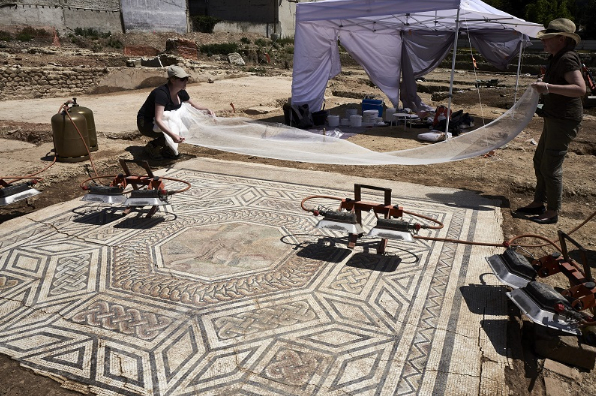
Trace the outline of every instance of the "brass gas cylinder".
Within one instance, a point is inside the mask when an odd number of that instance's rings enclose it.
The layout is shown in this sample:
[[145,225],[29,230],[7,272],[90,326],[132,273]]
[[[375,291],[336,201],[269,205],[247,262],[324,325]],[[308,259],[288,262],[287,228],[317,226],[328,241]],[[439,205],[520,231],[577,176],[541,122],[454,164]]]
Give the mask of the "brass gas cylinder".
[[65,110],[55,114],[51,119],[55,152],[56,152],[57,161],[62,162],[79,162],[89,159],[89,154],[86,147],[89,143],[87,124],[85,116],[79,113],[71,113],[69,118]]
[[93,113],[90,109],[79,105],[76,101],[76,98],[73,98],[73,102],[69,111],[71,113],[78,113],[83,114],[85,118],[87,123],[87,128],[89,139],[89,147],[90,151],[97,151],[98,149],[97,137],[96,130]]

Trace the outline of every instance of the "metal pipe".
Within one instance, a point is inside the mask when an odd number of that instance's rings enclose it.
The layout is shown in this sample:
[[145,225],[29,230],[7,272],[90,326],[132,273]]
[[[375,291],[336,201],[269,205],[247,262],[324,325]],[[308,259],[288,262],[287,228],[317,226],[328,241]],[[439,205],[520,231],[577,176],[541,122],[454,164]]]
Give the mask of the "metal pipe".
[[458,7],[456,18],[456,25],[453,50],[452,63],[449,92],[448,97],[448,103],[445,134],[447,135],[449,127],[451,111],[451,107],[453,91],[454,74],[457,52],[457,48],[458,36],[460,25],[460,11],[461,3]]

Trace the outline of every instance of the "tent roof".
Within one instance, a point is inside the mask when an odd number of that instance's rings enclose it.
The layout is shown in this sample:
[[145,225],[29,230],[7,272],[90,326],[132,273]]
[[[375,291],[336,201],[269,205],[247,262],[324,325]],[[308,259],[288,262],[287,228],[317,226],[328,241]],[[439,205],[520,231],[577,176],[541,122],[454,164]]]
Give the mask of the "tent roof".
[[328,0],[317,2],[301,3],[297,5],[292,91],[292,104],[308,104],[313,111],[322,108],[327,81],[341,72],[338,41],[366,71],[372,82],[382,90],[396,107],[401,99],[405,107],[416,109],[427,108],[416,93],[415,77],[425,74],[437,67],[454,45],[457,31],[469,33],[470,42],[487,60],[498,67],[504,68],[516,53],[520,52],[529,37],[534,37],[544,26],[520,19],[477,0]]
[[460,31],[487,30],[514,30],[530,37],[535,37],[537,32],[545,28],[541,25],[525,21],[495,8],[479,0],[420,0],[416,1],[396,0],[328,0],[320,2],[297,3],[296,23],[323,21],[345,28],[355,26],[376,31],[388,29],[393,30],[411,30],[456,31],[457,12],[459,11]]

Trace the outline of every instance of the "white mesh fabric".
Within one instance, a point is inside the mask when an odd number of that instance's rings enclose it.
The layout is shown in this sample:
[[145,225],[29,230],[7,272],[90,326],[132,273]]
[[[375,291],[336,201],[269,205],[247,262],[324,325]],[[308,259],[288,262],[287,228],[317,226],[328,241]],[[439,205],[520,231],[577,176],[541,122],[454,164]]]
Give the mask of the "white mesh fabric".
[[219,150],[241,154],[284,160],[326,164],[357,165],[385,165],[389,164],[410,165],[419,165],[440,163],[465,159],[481,155],[504,145],[520,133],[533,117],[538,101],[538,93],[529,86],[518,102],[510,109],[496,120],[482,127],[446,141],[413,149],[388,152],[376,152],[342,139],[317,134],[284,125],[256,121],[245,118],[214,118],[186,104],[169,117],[172,122],[181,122],[189,131],[183,134],[187,143]]

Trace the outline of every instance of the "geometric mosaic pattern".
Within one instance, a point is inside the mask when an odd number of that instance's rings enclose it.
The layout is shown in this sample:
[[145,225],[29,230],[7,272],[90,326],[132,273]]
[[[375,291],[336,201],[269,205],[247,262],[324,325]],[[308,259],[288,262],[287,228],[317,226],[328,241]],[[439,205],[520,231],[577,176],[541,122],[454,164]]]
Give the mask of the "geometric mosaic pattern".
[[[333,231],[316,229],[317,218],[299,208],[299,202],[308,195],[318,194],[351,197],[353,192],[253,178],[182,169],[167,175],[192,182],[190,191],[173,196],[168,205],[149,219],[134,211],[127,215],[117,208],[80,203],[75,209],[49,215],[23,228],[0,235],[0,351],[41,373],[82,385],[99,394],[148,395],[374,395],[507,394],[501,374],[506,358],[499,345],[504,328],[502,292],[481,283],[475,274],[485,272],[486,250],[458,244],[417,240],[413,242],[389,242],[386,256],[375,255],[376,240],[362,238],[353,251],[346,248],[346,237]],[[479,227],[479,209],[441,205],[429,200],[413,200],[394,194],[393,198],[409,210],[435,218],[446,225],[442,230],[425,231],[427,236],[472,240]],[[374,225],[374,218],[364,218],[365,228]]]

